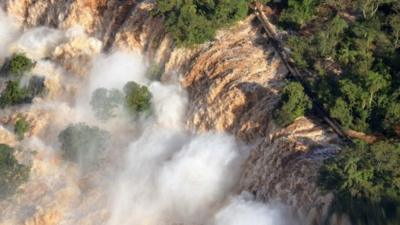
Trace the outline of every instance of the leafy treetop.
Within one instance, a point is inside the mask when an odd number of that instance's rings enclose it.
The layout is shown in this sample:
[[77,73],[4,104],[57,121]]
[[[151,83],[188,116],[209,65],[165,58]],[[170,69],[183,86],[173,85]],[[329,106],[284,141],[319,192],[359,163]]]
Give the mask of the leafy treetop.
[[110,134],[96,127],[91,127],[83,123],[76,124],[71,124],[59,134],[58,138],[61,143],[61,148],[63,152],[63,156],[67,159],[72,161],[77,162],[84,168],[89,168],[95,164],[101,158],[102,154],[106,149],[107,147]]
[[25,118],[19,118],[16,122],[14,127],[14,131],[19,139],[23,139],[24,136],[26,132],[28,132],[30,128],[30,125],[28,121],[27,122]]
[[0,144],[0,200],[4,199],[14,194],[18,189],[21,184],[28,180],[30,169],[30,167],[20,164],[14,156],[14,149],[9,146],[4,144]]
[[26,72],[28,72],[35,66],[35,62],[27,57],[23,54],[15,54],[11,59],[9,63],[9,70],[11,74],[16,75],[21,75]]
[[286,126],[293,122],[297,118],[304,115],[311,107],[313,105],[307,95],[305,95],[304,90],[301,84],[297,82],[290,82],[283,88],[281,99],[278,108],[274,112],[274,117],[276,122],[281,126]]
[[[159,12],[164,18],[164,22],[167,30],[172,36],[175,42],[179,46],[190,46],[211,40],[214,36],[217,29],[230,25],[239,20],[243,19],[248,14],[250,0],[187,0],[183,1],[179,0],[157,0],[157,8]],[[264,0],[263,2],[268,2]]]
[[152,97],[151,93],[146,86],[143,86],[135,82],[131,81],[132,82],[129,82],[124,86],[125,100],[126,105],[129,111],[134,112],[146,112],[150,110],[151,108],[151,101]]

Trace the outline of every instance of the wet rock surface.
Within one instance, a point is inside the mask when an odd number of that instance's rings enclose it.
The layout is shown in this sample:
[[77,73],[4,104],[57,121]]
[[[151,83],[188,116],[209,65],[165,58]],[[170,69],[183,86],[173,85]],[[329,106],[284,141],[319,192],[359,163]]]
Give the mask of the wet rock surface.
[[[145,54],[148,63],[155,63],[161,67],[164,73],[160,80],[180,79],[182,87],[186,89],[189,95],[189,103],[187,113],[187,127],[201,131],[228,131],[245,143],[252,147],[247,160],[243,167],[243,172],[237,188],[254,194],[257,199],[267,202],[281,201],[292,207],[295,214],[299,215],[306,224],[319,224],[326,219],[332,199],[330,194],[321,193],[316,185],[318,169],[324,159],[332,155],[339,149],[336,136],[310,119],[300,118],[291,125],[283,129],[277,128],[272,119],[272,113],[279,99],[279,91],[283,84],[287,71],[272,47],[262,35],[261,28],[252,16],[232,27],[219,31],[214,41],[191,49],[177,49],[164,31],[161,18],[150,15],[154,5],[147,1],[59,0],[7,0],[4,8],[21,24],[27,27],[47,26],[64,30],[78,25],[91,37],[78,36],[53,48],[50,58],[59,63],[70,73],[85,76],[92,58],[103,50],[111,52],[117,49]],[[53,210],[35,209],[35,217],[25,224],[57,224],[58,212]],[[46,85],[53,87],[49,92],[53,95],[73,94],[73,88],[59,85],[60,80],[53,78],[51,83]],[[72,195],[79,196],[78,190],[63,190],[59,183],[61,192],[55,193],[61,200],[56,204],[68,205]],[[11,144],[15,142],[7,132],[0,131],[0,141]],[[46,121],[56,117],[56,114],[44,113],[38,121]],[[105,201],[93,190],[93,200],[100,202]],[[39,126],[31,132],[44,132],[46,125]],[[335,217],[332,224],[346,224]],[[10,118],[2,117],[2,124],[7,125]],[[57,156],[51,156],[53,162],[57,164]],[[38,112],[32,112],[32,117],[39,116]],[[97,215],[106,216],[104,211]],[[31,118],[34,125],[35,118]]]

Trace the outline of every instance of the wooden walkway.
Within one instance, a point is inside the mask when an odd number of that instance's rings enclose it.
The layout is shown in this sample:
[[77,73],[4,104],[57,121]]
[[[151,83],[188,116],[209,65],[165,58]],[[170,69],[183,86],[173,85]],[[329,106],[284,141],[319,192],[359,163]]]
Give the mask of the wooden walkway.
[[334,120],[330,116],[318,101],[315,95],[312,91],[305,78],[304,80],[305,75],[297,69],[294,65],[293,61],[290,56],[290,54],[284,47],[284,46],[277,35],[273,25],[270,22],[267,16],[265,15],[263,9],[264,7],[261,3],[257,2],[252,6],[255,14],[262,25],[269,39],[284,63],[290,74],[295,80],[302,84],[306,94],[311,100],[313,104],[313,108],[317,115],[319,117],[329,125],[333,131],[347,143],[351,143],[352,142],[345,130]]

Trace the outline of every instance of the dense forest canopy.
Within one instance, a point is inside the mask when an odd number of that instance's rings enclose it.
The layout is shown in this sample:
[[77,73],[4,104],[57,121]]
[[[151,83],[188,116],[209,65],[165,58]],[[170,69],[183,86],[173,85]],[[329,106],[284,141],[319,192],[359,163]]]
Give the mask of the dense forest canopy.
[[314,1],[307,1],[306,9],[298,10],[297,1],[289,1],[288,8],[283,11],[280,18],[280,23],[283,28],[294,31],[295,35],[291,35],[287,40],[287,44],[292,51],[293,57],[298,67],[313,71],[318,75],[311,78],[309,82],[314,83],[314,90],[332,117],[338,120],[343,127],[369,133],[380,133],[386,136],[396,136],[399,132],[400,120],[399,59],[400,2],[391,0],[379,1]]
[[299,69],[310,71],[312,75],[308,80],[312,90],[332,118],[336,119],[345,129],[350,129],[379,136],[381,141],[370,145],[357,141],[343,150],[335,157],[328,160],[321,168],[319,182],[322,189],[335,192],[337,199],[335,210],[346,212],[354,224],[397,224],[400,219],[400,149],[400,51],[399,47],[400,19],[400,0],[358,0],[354,1],[344,0],[337,1],[331,0],[288,0],[279,17],[279,26],[290,33],[285,43],[291,51],[294,62]]

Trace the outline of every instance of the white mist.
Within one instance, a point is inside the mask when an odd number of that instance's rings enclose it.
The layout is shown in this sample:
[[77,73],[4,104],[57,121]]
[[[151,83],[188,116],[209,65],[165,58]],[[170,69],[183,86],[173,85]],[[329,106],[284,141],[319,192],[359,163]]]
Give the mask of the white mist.
[[[29,30],[16,39],[16,29],[11,26],[8,18],[0,11],[0,55],[1,59],[10,54],[8,46],[14,46],[14,51],[23,51],[29,56],[39,61],[37,71],[53,82],[62,93],[16,110],[26,113],[48,112],[55,117],[50,121],[45,121],[47,126],[42,133],[34,136],[24,143],[26,148],[34,147],[40,157],[35,158],[31,179],[26,185],[26,189],[32,188],[32,192],[20,193],[26,199],[33,199],[32,202],[17,202],[15,207],[7,207],[13,210],[1,212],[0,224],[15,225],[20,221],[35,221],[36,214],[53,210],[57,206],[57,224],[65,225],[86,224],[131,225],[285,225],[290,223],[285,219],[282,208],[266,205],[241,196],[237,196],[235,188],[246,155],[246,147],[239,143],[231,135],[219,133],[197,133],[186,129],[185,124],[186,107],[188,103],[187,95],[177,83],[164,84],[157,81],[151,81],[145,77],[146,67],[142,56],[123,52],[95,56],[90,74],[82,80],[75,79],[50,60],[41,60],[51,54],[58,45],[67,42],[71,36],[60,31],[43,27]],[[79,175],[79,167],[58,157],[60,143],[57,142],[57,134],[69,124],[83,122],[106,129],[113,135],[110,140],[112,144],[107,153],[110,158],[105,160],[99,169],[83,177]],[[127,81],[135,81],[148,87],[152,94],[152,115],[133,120],[124,113],[106,123],[95,119],[89,104],[92,93],[98,88],[114,88],[121,89]],[[31,214],[23,213],[27,206],[32,204],[41,210],[34,208]],[[100,223],[96,220],[97,210],[106,214]],[[40,187],[44,186],[45,193],[36,193],[34,189]],[[97,193],[98,198],[105,201],[95,201],[92,193]],[[65,93],[72,89],[75,95]],[[59,193],[63,190],[67,197]]]

